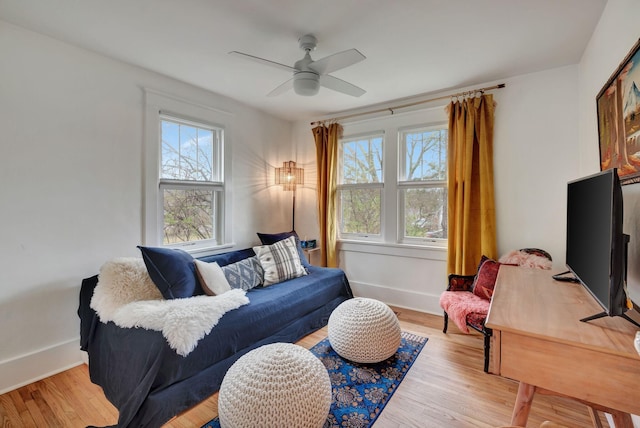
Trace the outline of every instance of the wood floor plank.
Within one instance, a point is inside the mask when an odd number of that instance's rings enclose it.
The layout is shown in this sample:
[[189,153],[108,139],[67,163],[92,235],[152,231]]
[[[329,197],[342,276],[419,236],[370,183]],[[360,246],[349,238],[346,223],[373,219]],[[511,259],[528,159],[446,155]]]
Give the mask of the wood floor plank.
[[[375,423],[374,428],[473,428],[490,428],[508,425],[517,391],[516,382],[483,372],[483,340],[480,334],[463,334],[452,324],[447,334],[442,333],[443,317],[394,307],[403,330],[428,337],[427,344]],[[117,411],[105,397],[100,387],[91,383],[86,365],[82,365],[51,377],[23,387],[0,396],[0,427],[59,427],[83,428],[89,425],[111,425],[117,422]],[[587,406],[566,398],[543,395],[535,395],[529,419],[528,427],[538,427],[544,420],[551,420],[571,428],[592,426]],[[197,428],[217,415],[217,393],[206,400],[174,418],[164,426],[172,428]],[[327,335],[326,327],[300,340],[298,344],[309,349]],[[601,416],[603,426],[608,427],[606,420]]]

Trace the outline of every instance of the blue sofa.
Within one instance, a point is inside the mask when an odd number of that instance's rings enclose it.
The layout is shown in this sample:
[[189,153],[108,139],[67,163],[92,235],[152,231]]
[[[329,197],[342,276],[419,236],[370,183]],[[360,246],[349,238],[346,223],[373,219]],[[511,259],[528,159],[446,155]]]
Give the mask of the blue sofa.
[[[118,427],[159,427],[174,416],[207,398],[218,390],[228,368],[241,356],[253,349],[273,342],[294,342],[326,325],[331,312],[341,303],[353,296],[345,273],[338,269],[311,266],[304,260],[308,275],[269,286],[251,289],[247,293],[250,303],[224,315],[210,333],[201,340],[194,351],[183,357],[170,348],[161,332],[136,328],[120,328],[112,322],[102,323],[90,305],[92,295],[98,281],[98,275],[83,280],[81,289],[78,313],[81,321],[81,349],[88,352],[90,379],[102,387],[106,397],[119,411]],[[221,267],[255,255],[253,249],[249,248],[201,258],[205,262],[217,262]]]

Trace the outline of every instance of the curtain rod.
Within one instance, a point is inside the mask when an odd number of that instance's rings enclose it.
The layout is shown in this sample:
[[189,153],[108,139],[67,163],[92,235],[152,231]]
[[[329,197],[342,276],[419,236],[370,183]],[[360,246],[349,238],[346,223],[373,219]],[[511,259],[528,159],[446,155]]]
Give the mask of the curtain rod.
[[311,126],[316,125],[326,122],[337,121],[360,116],[389,111],[394,115],[394,110],[398,110],[404,108],[439,100],[469,95],[490,90],[505,88],[506,84],[502,83],[493,86],[481,88],[433,98],[429,99],[406,104],[364,112],[351,114],[313,122],[311,122]]

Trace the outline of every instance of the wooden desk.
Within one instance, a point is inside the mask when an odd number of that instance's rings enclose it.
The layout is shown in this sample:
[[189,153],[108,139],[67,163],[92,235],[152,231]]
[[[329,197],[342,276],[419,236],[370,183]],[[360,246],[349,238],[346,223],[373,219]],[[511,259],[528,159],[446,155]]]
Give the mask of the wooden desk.
[[525,426],[535,390],[576,398],[591,407],[592,418],[597,417],[596,409],[613,414],[616,428],[633,427],[629,413],[640,414],[640,358],[633,345],[636,327],[620,317],[606,317],[585,323],[578,320],[602,311],[600,307],[580,284],[553,281],[551,271],[507,266],[502,266],[499,272],[486,325],[493,329],[491,372],[520,382],[511,422],[515,426]]

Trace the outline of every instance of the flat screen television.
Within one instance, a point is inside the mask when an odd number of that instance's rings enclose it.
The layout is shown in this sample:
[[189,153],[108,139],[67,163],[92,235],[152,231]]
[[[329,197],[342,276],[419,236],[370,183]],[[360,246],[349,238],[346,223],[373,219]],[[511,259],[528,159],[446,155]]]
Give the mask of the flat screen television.
[[623,233],[623,197],[620,181],[615,168],[569,182],[567,186],[567,217],[566,264],[575,279],[582,284],[602,307],[604,311],[580,320],[587,321],[606,316],[622,316],[640,327],[640,325],[625,314],[633,305],[627,294],[626,285],[628,235]]

